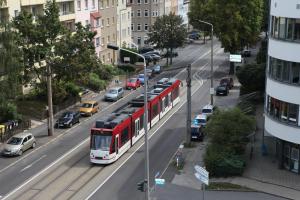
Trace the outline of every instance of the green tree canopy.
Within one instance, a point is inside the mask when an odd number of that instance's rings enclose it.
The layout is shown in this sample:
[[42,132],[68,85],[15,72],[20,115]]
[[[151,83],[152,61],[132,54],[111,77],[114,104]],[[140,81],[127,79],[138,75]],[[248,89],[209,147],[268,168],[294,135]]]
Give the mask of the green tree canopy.
[[239,155],[244,152],[245,145],[248,141],[246,137],[254,131],[255,125],[255,120],[251,117],[244,114],[237,108],[233,108],[235,109],[231,109],[224,111],[220,111],[213,115],[211,119],[208,123],[205,130],[211,140],[211,143],[223,149],[224,152],[233,152]]
[[[181,17],[174,14],[175,13],[171,13],[168,15],[164,15],[160,17],[157,18],[151,30],[148,34],[149,37],[148,42],[153,45],[160,49],[166,49],[170,51],[171,53],[175,49],[184,45],[184,43],[186,36],[186,28],[183,24],[183,21]],[[172,62],[172,55],[171,57],[171,64]]]
[[224,0],[191,0],[191,10],[189,14],[189,18],[192,25],[199,28],[199,24],[198,20],[206,20],[214,25],[214,32],[221,42],[225,50],[233,53],[240,50],[246,46],[253,44],[257,41],[261,28],[262,18],[262,0],[229,0],[225,2]]

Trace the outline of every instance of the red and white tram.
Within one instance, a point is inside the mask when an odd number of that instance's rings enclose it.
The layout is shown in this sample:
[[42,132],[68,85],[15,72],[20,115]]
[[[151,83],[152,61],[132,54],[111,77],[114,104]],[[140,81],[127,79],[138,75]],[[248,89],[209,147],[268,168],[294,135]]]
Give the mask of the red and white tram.
[[[95,126],[91,129],[90,148],[90,160],[92,163],[103,164],[108,164],[115,161],[143,136],[145,132],[143,124],[144,122],[144,97],[143,94],[135,98],[119,108],[114,112],[108,116],[102,117],[96,121]],[[163,78],[155,85],[148,90],[148,130],[152,127],[169,111],[180,101],[179,92],[181,81],[177,79],[171,79]]]

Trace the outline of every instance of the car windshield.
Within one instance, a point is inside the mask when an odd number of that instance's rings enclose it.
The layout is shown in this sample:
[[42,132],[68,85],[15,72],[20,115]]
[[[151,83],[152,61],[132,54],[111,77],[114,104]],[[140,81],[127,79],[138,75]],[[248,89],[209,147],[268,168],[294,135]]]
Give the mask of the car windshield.
[[202,113],[212,113],[212,110],[210,109],[202,109]]
[[84,108],[91,108],[92,106],[92,104],[88,103],[83,103],[81,107]]
[[62,118],[71,118],[72,117],[72,113],[64,113],[62,116]]
[[224,86],[219,86],[218,88],[222,90],[226,90],[226,87]]
[[135,83],[137,79],[129,79],[130,84],[131,83]]
[[22,138],[14,137],[13,137],[7,141],[7,144],[13,145],[17,145],[21,144],[22,140]]
[[206,120],[204,119],[196,119],[193,121],[197,124],[201,124],[206,123]]
[[139,74],[139,78],[144,78],[144,74]]
[[109,151],[110,146],[112,138],[111,134],[99,135],[93,134],[91,139],[92,144],[91,145],[91,149],[94,150],[98,150]]
[[116,91],[118,90],[113,89],[109,90],[108,94],[109,93],[112,94],[116,94],[118,92]]

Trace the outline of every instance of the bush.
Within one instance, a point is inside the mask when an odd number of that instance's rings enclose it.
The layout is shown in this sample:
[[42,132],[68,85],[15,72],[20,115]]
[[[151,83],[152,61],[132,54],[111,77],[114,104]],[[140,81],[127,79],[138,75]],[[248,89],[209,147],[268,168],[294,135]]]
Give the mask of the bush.
[[229,152],[231,151],[225,150],[225,151],[218,146],[214,145],[210,145],[207,149],[206,156],[205,154],[204,160],[206,168],[210,173],[211,176],[220,177],[224,177],[242,175],[243,172],[245,167],[245,160],[243,156],[239,155],[235,155],[234,152]]
[[9,120],[16,120],[20,119],[20,117],[18,113],[17,114],[17,109],[15,105],[13,103],[5,102],[1,102],[0,105],[0,122],[5,122]]
[[65,85],[65,88],[66,92],[70,93],[68,94],[73,96],[76,97],[77,97],[79,93],[80,89],[80,87],[75,84],[71,82],[67,82]]
[[103,90],[106,86],[106,82],[103,80],[99,79],[99,76],[98,75],[94,73],[90,73],[89,76],[89,78],[88,87],[92,89],[93,90],[98,91]]

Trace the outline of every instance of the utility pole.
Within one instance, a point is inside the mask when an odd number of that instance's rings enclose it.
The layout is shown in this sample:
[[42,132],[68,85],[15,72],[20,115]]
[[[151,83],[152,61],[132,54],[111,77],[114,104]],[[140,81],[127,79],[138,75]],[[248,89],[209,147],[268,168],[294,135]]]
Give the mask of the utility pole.
[[47,63],[47,89],[48,105],[48,136],[53,136],[53,110],[52,93],[52,75],[50,63]]
[[211,66],[210,77],[211,75],[210,79],[211,83],[210,92],[211,101],[211,105],[213,105],[213,101],[214,103],[213,98],[214,93],[213,80],[213,25],[211,25]]
[[191,64],[190,64],[188,65],[187,66],[187,77],[186,81],[187,85],[187,112],[186,129],[186,146],[190,146],[191,140]]

